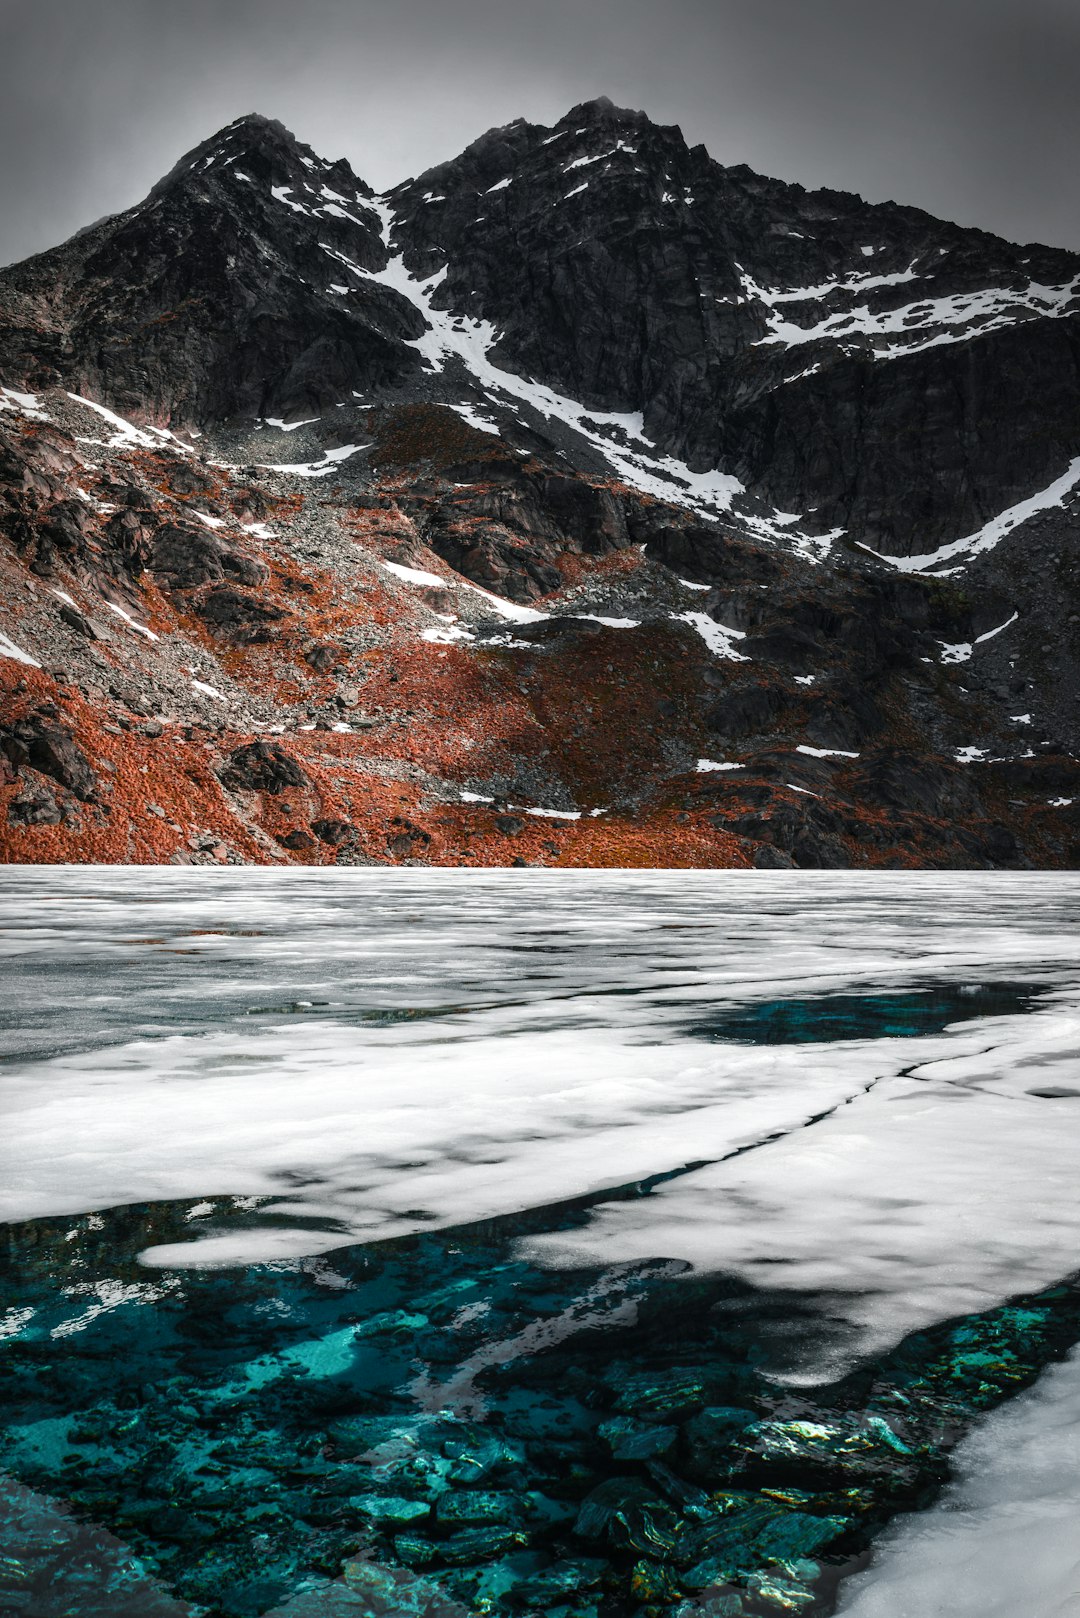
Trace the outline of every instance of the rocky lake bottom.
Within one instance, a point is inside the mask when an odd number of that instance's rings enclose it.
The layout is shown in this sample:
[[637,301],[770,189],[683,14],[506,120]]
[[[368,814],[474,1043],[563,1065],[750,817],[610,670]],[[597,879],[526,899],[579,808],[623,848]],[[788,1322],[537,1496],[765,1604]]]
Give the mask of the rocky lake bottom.
[[269,871],[25,867],[0,877],[3,1010],[0,1338],[0,1613],[36,1618],[452,1618],[762,1618],[785,1613],[856,1618],[1052,1618],[1080,1596],[1080,1111],[1080,878],[1006,873]]

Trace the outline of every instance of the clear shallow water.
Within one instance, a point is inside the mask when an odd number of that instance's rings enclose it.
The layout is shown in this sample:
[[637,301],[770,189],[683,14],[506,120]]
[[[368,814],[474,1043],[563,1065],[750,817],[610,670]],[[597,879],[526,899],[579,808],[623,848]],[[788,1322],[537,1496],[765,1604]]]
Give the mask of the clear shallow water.
[[33,871],[3,873],[5,1159],[0,1211],[9,1228],[1,1368],[6,1366],[7,1598],[12,1612],[559,1612],[564,1614],[823,1612],[898,1507],[929,1502],[967,1425],[1080,1339],[1074,1272],[1080,1208],[1080,882],[1066,877],[664,873],[263,872]]

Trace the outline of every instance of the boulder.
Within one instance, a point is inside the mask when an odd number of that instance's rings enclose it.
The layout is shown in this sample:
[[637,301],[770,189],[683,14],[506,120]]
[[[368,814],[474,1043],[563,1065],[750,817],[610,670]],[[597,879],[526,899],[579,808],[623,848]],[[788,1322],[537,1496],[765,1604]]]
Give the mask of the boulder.
[[220,775],[223,784],[232,790],[260,791],[275,796],[289,790],[305,787],[307,778],[295,759],[278,744],[258,741],[244,745],[233,752],[227,765]]

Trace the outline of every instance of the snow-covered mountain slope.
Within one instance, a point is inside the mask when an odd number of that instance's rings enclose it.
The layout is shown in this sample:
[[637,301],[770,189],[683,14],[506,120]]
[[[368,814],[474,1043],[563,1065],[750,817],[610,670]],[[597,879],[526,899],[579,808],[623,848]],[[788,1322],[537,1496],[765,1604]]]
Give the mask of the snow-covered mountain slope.
[[2,731],[4,850],[10,859],[426,860],[447,863],[1067,864],[1080,859],[1076,477],[1080,456],[1076,258],[1052,249],[1020,248],[901,207],[785,185],[718,164],[672,130],[599,100],[547,130],[521,123],[491,132],[455,160],[378,198],[343,162],[328,163],[267,118],[243,118],[186,156],[141,205],[0,276],[0,672],[11,712]]

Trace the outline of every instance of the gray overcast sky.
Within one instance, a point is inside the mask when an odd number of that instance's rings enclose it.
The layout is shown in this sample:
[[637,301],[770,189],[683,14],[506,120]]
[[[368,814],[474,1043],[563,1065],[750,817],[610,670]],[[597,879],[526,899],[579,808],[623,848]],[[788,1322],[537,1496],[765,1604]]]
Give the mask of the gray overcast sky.
[[600,94],[676,124],[724,163],[742,162],[782,178],[858,191],[871,200],[899,200],[1012,237],[1080,248],[1080,0],[36,0],[0,0],[0,263],[52,246],[83,224],[134,203],[189,148],[244,111],[278,117],[326,157],[344,156],[378,189],[453,155],[485,129],[520,116],[550,124],[576,102]]

